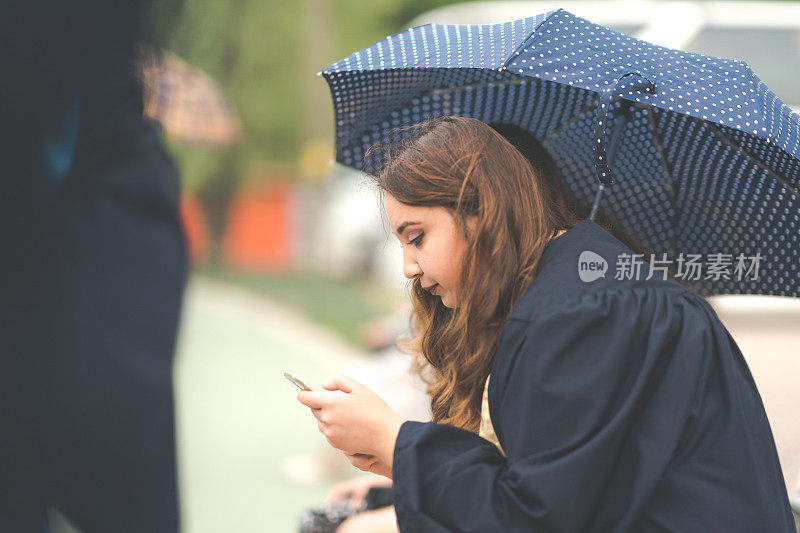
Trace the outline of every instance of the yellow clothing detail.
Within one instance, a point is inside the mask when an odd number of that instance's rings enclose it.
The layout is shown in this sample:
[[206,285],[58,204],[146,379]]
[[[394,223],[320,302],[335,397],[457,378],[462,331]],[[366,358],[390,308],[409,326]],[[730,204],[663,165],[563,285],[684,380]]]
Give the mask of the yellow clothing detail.
[[487,376],[483,393],[481,411],[481,420],[479,432],[479,436],[493,443],[504,457],[506,455],[498,439],[494,430],[489,411],[488,390],[490,376]]

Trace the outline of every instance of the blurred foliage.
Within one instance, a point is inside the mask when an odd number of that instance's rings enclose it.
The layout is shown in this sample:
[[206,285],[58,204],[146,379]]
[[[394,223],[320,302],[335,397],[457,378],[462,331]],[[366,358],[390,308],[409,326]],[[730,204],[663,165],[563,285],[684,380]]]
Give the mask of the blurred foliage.
[[[244,139],[234,148],[193,147],[170,143],[169,149],[181,169],[185,185],[190,189],[201,190],[209,187],[218,193],[234,189],[242,177],[258,169],[260,176],[269,176],[271,168],[280,168],[280,174],[297,176],[297,158],[308,135],[306,110],[309,99],[327,91],[326,82],[315,74],[329,64],[392,33],[403,30],[410,19],[423,12],[451,2],[440,0],[378,0],[371,2],[360,0],[305,0],[294,2],[279,0],[163,0],[154,6],[152,18],[160,35],[172,28],[172,36],[164,45],[189,63],[202,69],[217,80],[240,116],[244,130]],[[321,40],[309,32],[305,17],[314,16],[313,7],[321,2],[329,12],[328,31]],[[328,130],[313,134],[318,137],[333,138],[332,112]],[[320,62],[310,68],[309,56]],[[228,185],[211,184],[218,180],[226,181]]]
[[334,48],[335,52],[329,63],[336,61],[389,35],[407,29],[410,20],[427,11],[449,4],[458,3],[451,0],[377,0],[373,2],[365,2],[361,0],[338,0],[334,2],[335,16],[333,23],[337,41]]
[[387,291],[385,286],[366,276],[358,276],[343,280],[329,278],[310,272],[297,272],[285,275],[239,272],[223,268],[205,266],[196,271],[201,275],[218,279],[246,288],[271,300],[292,308],[304,315],[336,332],[356,347],[365,348],[361,328],[366,322],[392,314],[405,298],[404,294]]
[[286,155],[296,152],[300,141],[297,128],[281,127],[296,122],[302,111],[302,100],[295,97],[297,90],[295,63],[300,42],[300,3],[251,0],[231,0],[224,2],[205,0],[187,0],[183,10],[183,15],[173,35],[169,48],[191,64],[202,69],[218,81],[242,120],[246,138],[233,148],[217,148],[186,146],[172,143],[170,149],[180,166],[187,188],[201,188],[213,179],[231,180],[230,172],[237,176],[247,173],[249,167],[271,159],[286,160]]

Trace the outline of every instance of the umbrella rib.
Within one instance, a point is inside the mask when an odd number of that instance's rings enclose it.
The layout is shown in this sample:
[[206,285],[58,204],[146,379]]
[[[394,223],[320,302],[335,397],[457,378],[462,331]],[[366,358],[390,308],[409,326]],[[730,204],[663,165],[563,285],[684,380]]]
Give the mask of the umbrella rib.
[[565,122],[560,125],[546,136],[543,140],[544,143],[554,136],[560,134],[576,122],[586,113],[596,108],[596,106],[602,95],[596,95],[591,102],[583,107]]
[[680,219],[680,208],[677,197],[679,191],[672,170],[672,166],[668,160],[664,152],[661,138],[658,133],[654,115],[654,108],[648,106],[648,120],[653,137],[655,147],[660,156],[660,160],[666,179],[668,190],[673,207],[672,222],[672,230],[671,255],[674,259],[676,252],[676,245],[678,229],[678,222]]
[[762,162],[743,148],[737,145],[715,125],[705,121],[701,121],[705,127],[711,131],[714,135],[726,145],[745,156],[761,169],[774,179],[778,181],[793,195],[800,199],[800,191],[792,185],[784,178],[769,168]]

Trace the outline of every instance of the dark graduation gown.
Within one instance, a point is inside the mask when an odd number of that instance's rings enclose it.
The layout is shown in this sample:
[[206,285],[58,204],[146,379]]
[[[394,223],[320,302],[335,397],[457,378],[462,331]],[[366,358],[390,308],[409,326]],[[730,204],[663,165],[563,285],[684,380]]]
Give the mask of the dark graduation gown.
[[[402,532],[620,532],[624,531],[727,532],[795,532],[794,524],[772,434],[760,396],[740,350],[709,304],[673,279],[661,280],[663,274],[644,268],[640,280],[615,280],[617,254],[634,252],[589,219],[552,241],[543,254],[538,275],[508,318],[492,367],[488,394],[492,422],[507,458],[492,444],[472,432],[446,425],[408,421],[401,426],[394,453],[394,495],[398,524]],[[594,251],[609,263],[605,277],[585,282],[578,276],[578,257],[584,249]]]

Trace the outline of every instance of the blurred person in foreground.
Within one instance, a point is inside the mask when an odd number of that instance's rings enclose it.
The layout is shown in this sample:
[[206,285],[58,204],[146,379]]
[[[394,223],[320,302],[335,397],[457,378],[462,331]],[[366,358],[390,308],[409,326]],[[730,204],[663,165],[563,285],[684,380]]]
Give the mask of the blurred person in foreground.
[[183,239],[178,216],[179,185],[176,169],[161,148],[157,134],[142,118],[142,99],[133,64],[136,43],[144,37],[150,2],[38,1],[12,3],[5,11],[1,27],[4,76],[1,101],[4,133],[0,163],[0,243],[2,247],[0,351],[0,531],[19,533],[48,531],[50,511],[57,511],[83,532],[173,532],[179,529],[172,387],[172,360],[186,268]]
[[588,249],[609,260],[634,251],[594,221],[582,219],[553,193],[553,179],[535,170],[520,152],[488,125],[470,118],[446,117],[422,123],[415,137],[391,152],[378,179],[391,228],[403,247],[403,271],[412,282],[415,328],[412,346],[435,375],[430,387],[433,422],[406,421],[369,389],[343,374],[322,385],[327,390],[298,392],[298,399],[311,409],[325,438],[358,468],[392,478],[394,508],[398,530],[430,533],[462,531],[669,531],[795,532],[794,523],[772,433],[758,392],[742,354],[708,302],[670,277],[658,275],[645,263],[641,277],[605,276],[586,281],[579,276],[578,259]]

